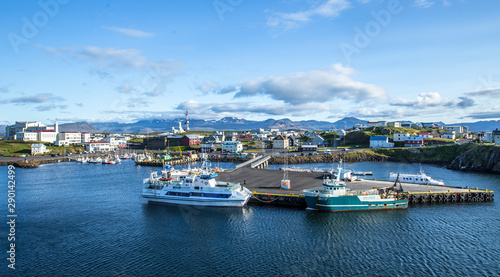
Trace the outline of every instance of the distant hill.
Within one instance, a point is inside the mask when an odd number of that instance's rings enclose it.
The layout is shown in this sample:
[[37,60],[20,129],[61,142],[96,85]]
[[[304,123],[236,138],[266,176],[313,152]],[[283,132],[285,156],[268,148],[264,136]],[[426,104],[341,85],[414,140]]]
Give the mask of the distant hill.
[[468,126],[470,131],[490,131],[498,129],[496,128],[500,129],[500,120],[491,120],[489,121],[481,121],[470,123],[463,123],[447,124],[447,126],[459,125],[462,126]]
[[364,120],[361,120],[354,117],[346,117],[333,123],[332,126],[338,129],[348,129],[353,127],[354,125],[359,124],[366,125],[368,121]]
[[100,131],[94,126],[86,122],[78,122],[76,123],[70,123],[60,124],[59,127],[59,132],[79,132],[96,133]]
[[[231,117],[227,117],[217,120],[190,119],[190,131],[205,130],[205,131],[220,130],[232,130],[237,131],[250,130],[260,128],[268,129],[293,130],[327,130],[331,127],[342,129],[347,129],[356,124],[366,124],[366,121],[351,117],[342,119],[336,122],[310,120],[306,121],[293,121],[287,118],[277,120],[275,119],[268,119],[261,121],[255,121]],[[178,129],[179,121],[185,129],[183,117],[178,119],[161,119],[143,120],[132,123],[119,123],[115,122],[97,123],[92,124],[101,132],[130,133],[141,133],[164,132],[171,131],[172,127]]]

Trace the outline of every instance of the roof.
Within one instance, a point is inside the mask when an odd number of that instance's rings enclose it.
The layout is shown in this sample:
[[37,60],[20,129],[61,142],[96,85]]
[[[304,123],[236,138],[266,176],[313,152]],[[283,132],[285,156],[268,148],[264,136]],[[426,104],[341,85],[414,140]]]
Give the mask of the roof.
[[200,137],[196,134],[187,134],[184,136],[190,139],[197,139]]
[[388,137],[386,136],[372,136],[371,135],[370,140],[384,140],[384,141],[388,139]]

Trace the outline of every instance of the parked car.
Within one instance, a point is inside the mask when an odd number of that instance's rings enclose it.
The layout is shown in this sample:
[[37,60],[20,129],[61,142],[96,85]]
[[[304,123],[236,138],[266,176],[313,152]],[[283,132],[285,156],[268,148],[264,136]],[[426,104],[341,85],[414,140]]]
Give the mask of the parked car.
[[14,157],[19,157],[19,155],[15,154]]
[[25,159],[26,155],[22,154],[24,155],[19,156],[22,157],[24,157]]

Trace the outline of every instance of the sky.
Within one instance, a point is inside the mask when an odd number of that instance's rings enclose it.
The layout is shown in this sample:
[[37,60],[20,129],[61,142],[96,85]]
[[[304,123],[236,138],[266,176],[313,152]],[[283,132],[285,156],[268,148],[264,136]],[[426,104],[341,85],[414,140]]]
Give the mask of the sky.
[[236,117],[252,120],[277,119],[336,121],[349,116],[371,121],[400,121],[457,123],[500,119],[500,1],[469,0],[310,0],[252,1],[248,0],[88,1],[62,0],[17,1],[2,1],[0,16],[0,124],[12,124],[16,121],[67,122],[133,122],[146,119],[169,119],[182,117],[188,109],[190,118],[213,119]]

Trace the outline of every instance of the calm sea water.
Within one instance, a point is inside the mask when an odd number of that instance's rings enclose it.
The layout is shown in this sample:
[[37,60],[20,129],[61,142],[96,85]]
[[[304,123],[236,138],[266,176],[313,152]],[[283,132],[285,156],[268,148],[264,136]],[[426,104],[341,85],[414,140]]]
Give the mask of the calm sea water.
[[[62,163],[45,165],[35,169],[16,169],[16,271],[7,268],[8,224],[2,224],[0,228],[0,276],[342,276],[500,276],[500,207],[499,202],[420,205],[412,206],[407,210],[396,211],[340,213],[321,213],[291,208],[249,206],[241,209],[223,208],[199,208],[150,204],[140,197],[142,179],[148,177],[149,171],[159,168],[139,167],[129,161],[119,165]],[[456,172],[430,165],[422,165],[422,169],[429,175],[450,185],[477,187],[500,191],[500,177],[496,175]],[[376,179],[387,179],[389,172],[419,172],[421,166],[413,164],[363,162],[345,165],[357,171],[372,171]],[[0,195],[0,205],[3,218],[7,223],[7,167],[0,167],[0,174],[3,185]],[[301,167],[331,168],[332,164],[308,164]],[[220,167],[233,167],[233,164],[221,164]]]

